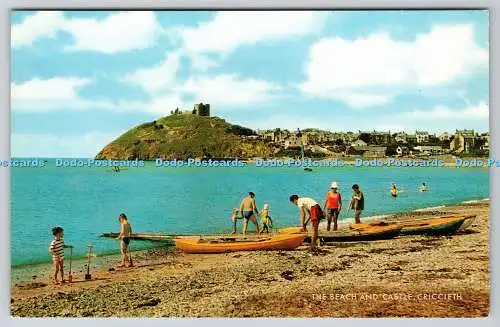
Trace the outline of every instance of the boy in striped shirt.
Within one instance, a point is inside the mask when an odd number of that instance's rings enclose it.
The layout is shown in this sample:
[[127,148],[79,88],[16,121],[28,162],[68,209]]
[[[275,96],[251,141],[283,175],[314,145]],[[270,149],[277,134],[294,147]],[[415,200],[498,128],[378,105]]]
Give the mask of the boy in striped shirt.
[[60,285],[57,276],[60,271],[61,280],[63,284],[65,282],[64,277],[63,267],[64,259],[64,248],[72,248],[72,246],[65,246],[63,238],[63,233],[64,231],[62,227],[53,227],[52,231],[54,238],[50,244],[49,248],[49,252],[52,256],[53,260],[53,267],[54,271],[53,280],[55,285]]

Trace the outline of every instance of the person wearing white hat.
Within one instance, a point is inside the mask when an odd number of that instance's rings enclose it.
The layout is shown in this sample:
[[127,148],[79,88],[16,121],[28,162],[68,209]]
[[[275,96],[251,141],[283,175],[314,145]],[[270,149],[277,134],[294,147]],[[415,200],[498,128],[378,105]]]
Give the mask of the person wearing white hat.
[[260,213],[261,215],[261,222],[263,226],[260,232],[261,235],[264,231],[269,234],[270,228],[272,228],[272,223],[273,223],[271,218],[269,215],[269,204],[266,203]]
[[327,213],[327,231],[330,231],[332,220],[334,224],[333,229],[334,231],[338,229],[338,217],[342,207],[342,202],[340,193],[337,191],[338,187],[337,182],[332,182],[330,189],[327,193],[323,207],[323,211]]

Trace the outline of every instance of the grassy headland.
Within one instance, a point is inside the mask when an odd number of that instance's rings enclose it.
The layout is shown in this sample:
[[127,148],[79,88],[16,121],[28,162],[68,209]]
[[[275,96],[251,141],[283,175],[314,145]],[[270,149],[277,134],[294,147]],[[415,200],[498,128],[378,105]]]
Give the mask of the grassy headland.
[[242,158],[262,156],[266,157],[271,154],[271,150],[263,141],[249,138],[253,134],[252,130],[236,125],[231,124],[218,117],[206,117],[194,115],[170,115],[151,122],[144,123],[131,129],[102,149],[95,159],[117,159],[128,160],[132,159],[153,160],[157,158],[168,159],[179,159],[211,157],[216,158]]

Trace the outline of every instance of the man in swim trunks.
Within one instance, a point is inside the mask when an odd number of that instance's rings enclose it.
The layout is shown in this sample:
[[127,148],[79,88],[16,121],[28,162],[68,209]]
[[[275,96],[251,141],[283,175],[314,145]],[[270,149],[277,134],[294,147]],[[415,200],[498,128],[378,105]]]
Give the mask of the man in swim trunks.
[[260,230],[255,214],[259,214],[255,200],[255,195],[253,192],[249,192],[249,195],[242,200],[240,207],[240,212],[243,219],[243,235],[246,235],[248,225],[248,221],[250,220],[255,224],[257,233],[260,233]]
[[[313,228],[313,234],[311,244],[311,250],[315,250],[318,236],[318,231],[319,221],[324,218],[324,214],[321,208],[317,202],[311,198],[305,197],[300,197],[294,194],[290,196],[290,202],[298,206],[300,215],[300,220],[303,231],[307,231],[306,226],[309,220],[311,221]],[[306,216],[307,214],[309,217],[306,221]]]
[[323,206],[323,210],[327,212],[327,231],[330,231],[331,223],[333,219],[334,226],[333,229],[335,232],[338,228],[338,216],[341,210],[342,206],[341,195],[337,191],[338,186],[336,182],[331,183],[331,189],[327,192],[325,201]]
[[122,263],[117,267],[131,267],[132,263],[130,258],[130,254],[128,250],[130,242],[130,238],[132,234],[132,229],[127,217],[124,213],[121,213],[119,217],[119,221],[121,225],[121,231],[117,239],[121,240],[121,244],[120,249],[121,247]]

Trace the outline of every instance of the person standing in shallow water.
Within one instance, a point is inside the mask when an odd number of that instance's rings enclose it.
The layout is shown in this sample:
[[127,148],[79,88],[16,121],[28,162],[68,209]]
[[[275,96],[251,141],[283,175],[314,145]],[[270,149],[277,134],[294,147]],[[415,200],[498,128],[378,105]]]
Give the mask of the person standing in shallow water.
[[117,239],[121,239],[121,247],[122,263],[117,267],[130,267],[131,263],[129,259],[130,253],[129,255],[128,250],[130,243],[130,238],[132,233],[132,229],[130,224],[129,224],[127,216],[123,212],[119,217],[119,221],[121,225],[121,231]]
[[349,208],[353,210],[355,214],[355,223],[361,223],[360,219],[362,211],[364,210],[364,197],[363,193],[359,190],[359,185],[355,184],[352,187],[353,193]]
[[397,197],[399,192],[399,191],[396,185],[394,184],[392,184],[391,190],[390,192],[392,197]]
[[249,192],[249,195],[243,199],[240,205],[240,213],[243,219],[243,235],[246,235],[249,219],[253,222],[256,228],[256,232],[259,233],[261,232],[255,215],[259,213],[257,207],[255,199],[255,195],[253,192]]
[[331,189],[327,192],[325,202],[323,206],[324,212],[328,213],[327,214],[327,231],[330,231],[331,224],[333,219],[334,226],[333,229],[335,232],[338,228],[338,216],[341,210],[342,206],[341,195],[337,192],[338,186],[336,182],[332,182]]

